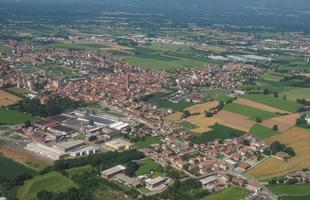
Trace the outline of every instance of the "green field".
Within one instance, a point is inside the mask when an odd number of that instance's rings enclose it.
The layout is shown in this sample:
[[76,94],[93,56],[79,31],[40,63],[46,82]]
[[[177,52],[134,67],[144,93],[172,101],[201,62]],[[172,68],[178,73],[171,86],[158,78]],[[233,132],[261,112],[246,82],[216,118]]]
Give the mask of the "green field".
[[254,134],[257,138],[261,139],[265,139],[276,135],[278,134],[278,132],[263,126],[264,125],[257,124],[255,125],[251,128],[250,133]]
[[17,197],[18,199],[27,200],[32,200],[36,199],[36,197],[37,193],[43,190],[59,193],[60,192],[64,192],[71,188],[73,188],[77,187],[73,181],[57,172],[52,172],[47,174],[36,176],[33,178],[29,180],[25,181],[24,185],[23,185],[18,189],[17,193]]
[[231,92],[227,90],[221,89],[212,89],[206,88],[202,90],[208,91],[211,96],[213,100],[221,101],[225,101],[224,102],[230,99],[232,99],[231,95],[230,97]]
[[49,48],[53,48],[66,49],[72,49],[87,50],[91,50],[105,48],[106,46],[107,45],[92,43],[58,43],[56,44],[52,44],[48,45]]
[[237,130],[221,125],[216,124],[216,125],[209,127],[213,129],[212,130],[202,134],[198,134],[192,135],[190,139],[194,143],[200,144],[201,143],[205,143],[218,139],[225,139],[234,138],[240,136],[244,134],[244,132]]
[[90,172],[92,169],[92,167],[88,165],[80,167],[72,168],[65,171],[70,175],[68,176],[73,177],[77,175],[80,175],[86,172]]
[[215,193],[213,193],[210,195],[202,199],[205,200],[239,200],[243,199],[249,195],[250,193],[250,192],[244,189],[232,186],[233,187],[230,187]]
[[194,124],[188,121],[183,121],[180,123],[186,131],[191,132],[192,129],[198,128],[199,127]]
[[0,156],[0,177],[2,177],[6,178],[10,180],[14,180],[19,174],[33,174],[34,172],[33,170],[27,167],[12,160],[6,158],[2,156]]
[[0,122],[1,124],[16,125],[26,123],[24,122],[28,120],[33,121],[40,119],[38,118],[28,114],[22,113],[18,111],[14,110],[10,110],[2,108],[0,108]]
[[150,174],[152,172],[160,172],[162,167],[154,161],[150,159],[145,159],[142,165],[140,165],[139,169],[135,172],[136,176],[138,176],[146,174]]
[[198,50],[190,46],[184,45],[172,45],[152,44],[152,45],[141,47],[136,48],[131,52],[135,55],[126,55],[125,58],[126,61],[132,64],[140,65],[144,67],[161,70],[173,70],[178,68],[193,67],[201,67],[207,64],[211,64],[219,63],[214,61],[206,59],[205,56],[206,52],[202,50]]
[[276,185],[268,186],[268,187],[272,193],[276,194],[278,196],[297,196],[310,195],[310,184],[297,184],[293,185]]
[[0,53],[11,54],[12,52],[12,48],[9,47],[5,45],[0,44]]
[[148,100],[152,103],[156,105],[160,108],[167,109],[171,109],[175,111],[181,111],[188,107],[195,105],[193,104],[195,103],[185,102],[185,101],[178,103],[173,103],[167,100],[161,98],[167,94],[161,93],[157,93],[152,97]]
[[304,195],[302,196],[286,196],[280,197],[280,200],[309,200],[310,199],[310,195]]
[[63,66],[57,65],[48,65],[43,67],[44,71],[45,71],[49,72],[52,76],[59,77],[65,77],[70,78],[75,77],[78,75],[71,69]]
[[140,149],[150,147],[150,145],[155,144],[161,143],[161,141],[158,137],[150,136],[146,136],[144,140],[140,140],[135,143],[136,146]]
[[263,104],[268,105],[275,108],[281,109],[287,111],[294,112],[298,110],[302,105],[295,102],[294,101],[284,100],[283,99],[279,97],[278,98],[271,96],[273,95],[255,94],[252,94],[242,97],[256,102]]
[[296,88],[292,89],[288,91],[286,91],[282,93],[279,94],[282,95],[286,95],[288,100],[295,101],[297,100],[295,99],[301,99],[310,97],[310,89],[308,88]]
[[279,114],[274,113],[265,111],[239,104],[235,103],[230,103],[225,106],[224,109],[225,110],[235,113],[243,115],[248,117],[253,120],[256,120],[257,117],[263,119],[263,120],[268,119],[279,116]]
[[28,94],[31,93],[31,92],[25,89],[21,88],[13,87],[8,88],[4,89],[9,92],[18,96],[23,96]]

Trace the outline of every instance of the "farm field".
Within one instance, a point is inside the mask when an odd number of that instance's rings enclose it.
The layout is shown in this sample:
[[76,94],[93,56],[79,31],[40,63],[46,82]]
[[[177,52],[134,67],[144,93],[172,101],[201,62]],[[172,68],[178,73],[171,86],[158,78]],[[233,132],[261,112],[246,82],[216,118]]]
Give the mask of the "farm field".
[[13,53],[12,52],[12,48],[9,47],[5,45],[1,44],[0,45],[0,53],[9,54]]
[[[203,114],[200,115],[194,115],[187,118],[185,119],[187,120],[183,121],[183,126],[185,126],[185,128],[193,132],[198,133],[204,133],[212,130],[212,129],[208,127],[215,125],[217,123],[223,123],[223,121],[218,119],[214,117],[205,117],[205,115]],[[192,125],[195,125],[193,126],[186,126],[186,122],[188,122]],[[198,127],[195,127],[196,126]]]
[[284,196],[280,197],[280,200],[309,200],[310,199],[310,195],[303,195],[301,196]]
[[282,95],[286,95],[288,100],[295,101],[297,100],[295,99],[299,99],[308,98],[310,97],[310,89],[308,88],[295,88],[293,89],[279,94]]
[[93,43],[72,43],[69,41],[65,41],[67,42],[61,43],[52,44],[46,45],[50,48],[68,49],[73,49],[88,50],[97,49],[101,49],[106,47],[106,45]]
[[157,172],[161,171],[161,166],[154,161],[150,159],[145,159],[143,163],[138,169],[135,174],[137,175],[135,176],[138,176],[146,174],[150,174],[152,172]]
[[22,99],[14,95],[3,90],[0,90],[0,107],[4,107],[16,104],[17,102],[21,100]]
[[180,121],[182,119],[183,113],[179,112],[176,112],[172,114],[167,116],[166,118],[165,116],[165,120],[172,121]]
[[232,94],[228,91],[223,89],[215,89],[203,88],[203,90],[208,91],[208,92],[211,96],[213,100],[218,101],[222,101],[226,102],[228,100],[233,98],[229,95]]
[[185,130],[190,132],[194,129],[200,128],[195,124],[194,124],[189,121],[183,120],[185,121],[183,121],[180,123],[183,127]]
[[222,121],[224,121],[220,123],[226,126],[246,132],[250,132],[249,131],[256,123],[255,121],[251,120],[247,117],[243,115],[238,114],[224,110],[219,111],[214,117]]
[[48,166],[49,164],[49,162],[42,160],[31,154],[26,151],[9,147],[4,146],[0,148],[0,154],[5,157],[13,160],[17,162],[27,166],[36,170],[41,170]]
[[202,114],[200,113],[205,113],[205,111],[208,111],[212,109],[217,107],[219,104],[219,102],[217,101],[211,101],[213,102],[209,102],[195,105],[185,109],[185,110],[190,112],[192,114],[198,113]]
[[92,167],[88,165],[85,165],[87,166],[83,166],[74,168],[72,168],[65,171],[69,174],[69,177],[73,177],[77,175],[80,175],[86,172],[90,172],[92,169]]
[[161,143],[161,140],[157,137],[151,136],[147,136],[146,135],[145,140],[140,141],[142,140],[136,142],[135,145],[140,149],[150,147],[150,145],[154,144]]
[[283,99],[279,97],[277,98],[270,95],[256,94],[250,94],[252,95],[247,95],[242,98],[244,98],[257,102],[263,104],[286,111],[293,112],[297,111],[302,105],[295,102],[294,101],[284,100]]
[[192,135],[191,136],[190,140],[194,143],[198,144],[202,143],[206,143],[217,139],[227,139],[237,137],[243,135],[245,132],[240,131],[229,127],[217,124],[214,124],[216,125],[210,127],[212,130],[202,134]]
[[288,185],[285,184],[281,185],[274,185],[268,186],[268,187],[272,193],[276,194],[278,196],[297,196],[310,195],[310,184],[298,184]]
[[272,129],[274,125],[278,125],[278,130],[281,132],[287,131],[289,129],[295,126],[296,122],[296,121],[300,116],[300,114],[298,113],[292,113],[294,114],[290,114],[277,117],[273,118],[270,119],[263,122],[263,124],[264,126],[269,128]]
[[249,117],[252,120],[256,120],[256,118],[260,118],[263,120],[279,116],[278,114],[262,110],[261,110],[244,105],[243,105],[236,103],[230,103],[232,104],[227,104],[224,108],[224,110],[242,115]]
[[25,89],[21,88],[13,87],[9,87],[11,88],[6,88],[7,91],[11,93],[19,96],[23,96],[27,94],[31,93],[31,92]]
[[310,131],[302,128],[295,127],[284,133],[279,134],[273,137],[269,138],[265,140],[268,144],[270,144],[275,141],[278,141],[287,145],[293,148],[296,154],[297,155],[291,158],[286,162],[271,157],[267,159],[250,171],[249,171],[248,175],[255,178],[263,180],[284,175],[288,174],[287,173],[299,170],[302,170],[302,168],[310,168]]
[[36,176],[33,178],[29,180],[25,181],[24,185],[23,185],[18,189],[17,194],[17,198],[20,199],[27,200],[31,200],[36,199],[36,197],[37,193],[43,190],[59,193],[60,192],[64,192],[71,188],[73,188],[77,187],[73,181],[57,172],[52,172],[47,174]]
[[250,133],[255,135],[256,137],[260,139],[264,139],[274,136],[278,134],[278,131],[275,131],[269,128],[267,128],[261,125],[261,124],[257,124],[255,125],[251,128]]
[[18,175],[23,174],[33,174],[34,172],[35,171],[23,165],[12,160],[7,158],[0,155],[0,177],[2,177],[6,178],[10,180],[14,180]]
[[23,124],[24,122],[28,120],[33,121],[40,119],[37,117],[32,116],[29,114],[22,113],[18,111],[14,110],[10,110],[2,108],[0,108],[0,123],[4,124],[13,125]]
[[189,46],[183,45],[171,45],[153,44],[149,46],[135,48],[132,52],[135,55],[128,55],[124,56],[126,61],[132,64],[140,65],[144,67],[160,70],[174,70],[178,68],[195,67],[201,67],[207,64],[214,64],[218,62],[206,59],[204,55],[205,51],[195,49]]
[[284,114],[288,113],[289,112],[279,109],[269,106],[246,99],[242,98],[238,98],[238,99],[233,102],[239,104],[243,105],[257,109],[269,112]]
[[227,188],[209,195],[202,199],[203,200],[239,200],[243,199],[249,195],[250,193],[248,190],[232,186],[228,188]]

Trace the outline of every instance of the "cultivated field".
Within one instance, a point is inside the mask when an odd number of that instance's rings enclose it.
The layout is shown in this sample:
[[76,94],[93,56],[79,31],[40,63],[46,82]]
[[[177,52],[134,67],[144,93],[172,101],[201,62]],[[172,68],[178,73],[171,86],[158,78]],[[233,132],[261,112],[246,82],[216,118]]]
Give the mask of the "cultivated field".
[[25,151],[17,149],[10,147],[1,147],[0,150],[0,154],[1,154],[5,157],[9,158],[17,162],[35,169],[42,169],[48,165],[49,163],[46,161],[39,159],[35,156]]
[[226,126],[246,132],[250,132],[248,131],[254,126],[256,122],[249,119],[245,116],[231,112],[223,110],[219,111],[214,117],[217,119],[221,120],[220,124],[222,124]]
[[238,200],[243,199],[248,196],[250,192],[248,190],[232,186],[232,187],[227,188],[220,191],[207,196],[202,199],[203,200]]
[[10,110],[2,108],[0,108],[0,123],[4,124],[13,125],[23,124],[26,120],[34,121],[38,119],[38,117],[34,117],[28,114],[22,113],[18,111],[14,110]]
[[223,123],[225,122],[221,120],[214,117],[205,117],[205,115],[203,114],[199,115],[194,115],[187,118],[186,121],[187,121],[199,127],[191,130],[192,131],[196,133],[204,133],[212,130],[212,129],[208,127],[215,125],[217,123]]
[[17,102],[21,100],[22,99],[18,97],[5,91],[1,90],[0,91],[0,107],[4,107],[16,104]]
[[23,185],[18,189],[17,193],[17,197],[18,199],[27,200],[31,200],[36,199],[36,197],[37,193],[43,190],[49,191],[52,192],[58,192],[56,193],[68,191],[68,189],[77,187],[73,181],[57,172],[52,172],[47,174],[36,176],[33,178],[29,180],[25,181],[24,185]]
[[250,107],[255,108],[257,109],[266,111],[276,113],[284,114],[288,113],[287,111],[275,108],[264,104],[258,103],[254,101],[247,99],[241,98],[239,98],[235,101],[233,102]]
[[302,128],[295,127],[284,133],[277,135],[266,140],[267,143],[270,144],[275,141],[280,141],[280,142],[292,147],[296,151],[296,156],[290,158],[287,162],[276,159],[271,157],[267,159],[252,170],[247,174],[251,176],[258,179],[265,179],[273,177],[281,176],[293,171],[301,170],[303,168],[310,168],[310,131]]
[[279,116],[279,114],[258,109],[243,105],[235,103],[229,103],[231,104],[227,104],[224,108],[224,110],[238,114],[245,116],[252,120],[257,120],[255,119],[259,118],[263,120]]
[[271,192],[279,196],[297,196],[310,195],[310,184],[300,184],[290,185],[285,184],[281,185],[276,185],[268,186]]
[[255,135],[256,137],[260,139],[264,139],[269,138],[278,134],[279,134],[278,131],[275,131],[270,128],[267,128],[260,124],[257,124],[255,125],[251,128],[250,133]]
[[290,114],[273,118],[270,119],[263,122],[263,125],[269,128],[273,128],[273,127],[275,124],[278,125],[278,130],[281,132],[287,131],[289,129],[295,126],[296,122],[296,121],[300,116],[300,114],[296,113],[292,113],[294,114]]
[[170,121],[180,121],[182,119],[183,113],[179,112],[176,112],[172,114],[167,116],[166,118],[165,116],[165,120]]
[[211,101],[213,102],[209,102],[195,105],[185,109],[186,110],[190,112],[191,114],[200,113],[200,114],[206,112],[204,111],[208,111],[218,106],[219,104],[219,102],[217,101]]
[[6,178],[10,180],[14,180],[18,175],[23,174],[33,174],[34,172],[33,170],[25,166],[10,159],[4,157],[0,155],[0,178],[2,177]]

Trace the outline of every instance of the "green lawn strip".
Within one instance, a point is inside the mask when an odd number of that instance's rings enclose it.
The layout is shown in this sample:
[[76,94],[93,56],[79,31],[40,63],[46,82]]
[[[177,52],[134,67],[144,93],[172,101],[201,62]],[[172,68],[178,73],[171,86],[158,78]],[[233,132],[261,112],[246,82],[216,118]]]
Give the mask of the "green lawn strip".
[[276,135],[278,134],[278,132],[264,126],[260,124],[256,124],[251,128],[250,133],[254,134],[257,138],[261,139],[265,139]]
[[243,105],[235,103],[230,103],[232,104],[228,104],[224,107],[224,111],[225,110],[235,113],[243,115],[248,117],[253,120],[256,120],[256,118],[260,118],[264,120],[279,116],[279,114],[274,113],[262,110],[261,110]]
[[271,192],[279,196],[295,196],[310,195],[310,184],[302,184],[286,185],[282,184],[284,185],[274,185],[268,186]]
[[51,48],[69,49],[75,49],[86,50],[99,49],[107,47],[106,45],[93,43],[58,43],[56,44],[49,44],[48,47]]
[[86,172],[90,172],[92,169],[92,167],[88,165],[85,166],[73,168],[66,170],[66,171],[69,175],[71,177],[78,175],[80,175]]
[[298,108],[302,107],[302,105],[295,102],[294,101],[284,100],[283,99],[279,97],[278,98],[271,96],[273,95],[255,94],[249,94],[251,95],[246,95],[242,97],[262,104],[268,105],[275,108],[281,109],[287,111],[294,112],[298,110]]
[[286,95],[288,100],[292,101],[296,101],[297,99],[301,99],[310,97],[310,89],[308,88],[293,88],[290,90],[286,91],[282,93],[280,93],[280,96],[285,95]]
[[232,186],[232,187],[227,188],[217,192],[213,193],[210,195],[204,198],[204,200],[227,200],[225,199],[234,200],[238,200],[243,199],[249,195],[250,193],[249,191],[245,189]]
[[229,139],[233,138],[238,137],[246,133],[232,128],[217,124],[209,127],[212,129],[212,130],[202,134],[198,134],[192,135],[190,139],[194,143],[200,144],[201,143],[205,143],[218,139]]
[[135,142],[135,145],[140,149],[150,147],[150,145],[160,143],[162,143],[160,139],[157,137],[151,136],[147,136],[142,140],[138,140],[140,141]]
[[12,48],[2,44],[0,44],[0,53],[8,54],[12,54]]
[[161,166],[154,161],[150,159],[145,159],[143,162],[142,166],[141,164],[140,166],[136,172],[136,176],[138,176],[151,173],[152,172],[160,172],[162,168]]
[[18,175],[25,174],[34,174],[35,172],[35,171],[25,166],[10,159],[0,156],[0,177],[3,177],[10,180],[14,180]]
[[16,125],[26,123],[24,122],[28,120],[33,121],[35,121],[39,119],[38,117],[30,115],[31,114],[27,114],[14,110],[10,110],[2,108],[0,108],[0,123],[5,124],[12,125]]
[[303,195],[301,196],[284,196],[280,197],[280,200],[309,200],[310,199],[310,195]]
[[52,172],[47,174],[36,176],[33,178],[29,180],[25,181],[24,185],[23,185],[18,189],[17,196],[18,199],[29,200],[36,199],[36,197],[37,193],[43,190],[59,193],[60,192],[64,192],[71,188],[75,188],[77,187],[75,183],[70,179],[64,176],[57,172]]

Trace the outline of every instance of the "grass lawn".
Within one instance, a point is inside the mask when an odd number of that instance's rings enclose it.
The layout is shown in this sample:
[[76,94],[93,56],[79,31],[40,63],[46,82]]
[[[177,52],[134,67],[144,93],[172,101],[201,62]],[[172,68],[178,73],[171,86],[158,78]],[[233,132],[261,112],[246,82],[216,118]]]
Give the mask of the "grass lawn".
[[160,70],[173,70],[178,68],[193,67],[201,67],[206,64],[215,63],[220,63],[218,62],[206,59],[205,56],[206,51],[196,49],[190,46],[184,45],[170,45],[156,44],[152,44],[152,45],[135,48],[132,52],[135,55],[129,55],[125,56],[125,60],[130,63],[140,65],[149,68]]
[[12,48],[9,47],[5,45],[0,44],[0,53],[9,54],[13,53],[12,52]]
[[263,104],[268,105],[275,108],[281,109],[287,111],[294,112],[298,110],[302,105],[297,103],[293,101],[287,100],[283,100],[283,99],[279,97],[280,98],[273,97],[272,95],[256,94],[251,94],[243,97],[244,98],[257,102]]
[[92,167],[88,165],[80,167],[72,168],[65,171],[70,175],[68,176],[73,177],[77,175],[80,175],[86,172],[90,172],[92,169]]
[[243,199],[249,195],[250,193],[248,190],[232,186],[232,187],[227,188],[218,192],[213,193],[210,195],[202,199],[205,200],[239,200]]
[[2,156],[0,156],[0,177],[2,177],[6,178],[10,180],[14,180],[19,174],[33,174],[34,172],[33,170],[25,166],[14,161],[10,159],[8,159]]
[[258,137],[256,138],[263,139],[268,138],[274,136],[278,134],[278,131],[275,131],[264,126],[259,124],[254,125],[251,129],[250,132],[251,133]]
[[212,130],[202,134],[196,135],[192,135],[191,137],[191,141],[194,143],[205,143],[218,139],[225,139],[234,138],[240,136],[244,134],[244,132],[234,129],[221,125],[216,124],[216,125],[210,127]]
[[78,75],[71,69],[63,66],[57,65],[47,65],[49,66],[45,66],[44,69],[45,71],[49,71],[52,76],[61,77],[65,77],[72,78],[70,77],[75,77]]
[[308,88],[295,88],[293,89],[292,89],[288,91],[286,91],[282,93],[279,94],[282,95],[286,95],[288,100],[295,101],[297,100],[295,99],[301,99],[305,98],[310,97],[310,89]]
[[185,101],[178,103],[173,103],[167,100],[161,98],[167,94],[161,93],[157,93],[152,97],[148,100],[152,103],[156,105],[160,108],[169,109],[171,109],[175,111],[181,111],[188,107],[195,105],[193,104],[195,103],[185,102]]
[[25,181],[24,185],[23,185],[18,189],[17,193],[17,197],[18,199],[27,200],[31,200],[36,199],[36,197],[37,193],[43,190],[59,193],[60,192],[64,192],[71,188],[73,188],[77,187],[75,183],[70,179],[56,172],[52,172],[47,174],[36,176],[33,178],[29,180]]
[[299,196],[306,195],[310,195],[310,184],[296,184],[294,185],[276,185],[268,186],[271,192],[279,196],[295,196],[293,195]]
[[26,123],[24,122],[28,120],[33,121],[37,120],[40,118],[30,115],[31,114],[27,114],[14,110],[10,110],[2,108],[0,108],[0,123],[12,125],[16,125]]
[[151,173],[151,171],[156,172],[160,172],[162,167],[154,161],[150,159],[145,159],[143,164],[141,165],[140,166],[138,170],[137,170],[135,174],[137,175],[137,176]]
[[150,145],[154,144],[161,143],[161,140],[157,137],[151,136],[147,136],[146,135],[145,140],[142,141],[142,140],[136,142],[135,145],[140,149],[150,147]]
[[224,109],[225,110],[235,113],[240,114],[246,116],[247,116],[251,119],[255,121],[257,117],[258,117],[264,120],[279,116],[279,114],[274,113],[265,111],[239,104],[235,103],[230,103],[225,106]]
[[310,195],[304,195],[302,196],[284,196],[280,197],[280,200],[309,200],[310,199]]
[[179,124],[181,124],[185,130],[189,132],[193,129],[197,128],[199,127],[194,124],[188,121],[183,121]]
[[213,100],[222,101],[226,101],[230,99],[232,99],[232,97],[228,95],[232,94],[228,91],[223,89],[210,89],[206,88],[205,90],[209,92],[209,93],[212,97]]

